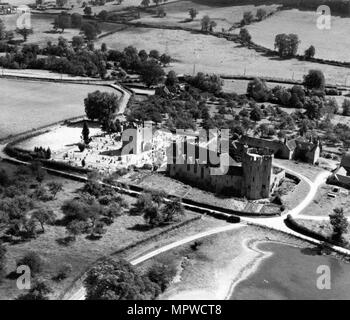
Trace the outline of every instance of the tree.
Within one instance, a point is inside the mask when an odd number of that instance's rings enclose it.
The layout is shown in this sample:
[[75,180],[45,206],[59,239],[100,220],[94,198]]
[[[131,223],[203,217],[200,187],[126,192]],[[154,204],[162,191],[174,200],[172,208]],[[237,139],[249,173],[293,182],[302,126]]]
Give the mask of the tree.
[[263,114],[260,108],[258,107],[254,107],[252,111],[250,113],[250,119],[255,122],[261,121]]
[[17,266],[25,265],[29,267],[32,275],[38,274],[38,273],[42,272],[44,264],[43,260],[42,259],[38,253],[32,251],[28,253],[19,260],[17,262]]
[[346,216],[345,216],[343,208],[336,208],[333,210],[333,214],[330,215],[330,224],[331,224],[333,228],[333,232],[332,239],[336,241],[342,243],[344,242],[343,235],[347,232],[349,224]]
[[146,51],[144,50],[140,50],[138,54],[138,55],[142,62],[144,62],[148,59],[148,55]]
[[84,121],[82,132],[82,137],[85,144],[87,145],[89,144],[91,140],[89,135],[90,133],[88,125],[86,121]]
[[54,212],[50,209],[42,207],[36,210],[32,213],[32,218],[36,220],[40,223],[42,230],[42,232],[45,232],[44,225],[55,221],[55,216]]
[[81,15],[77,13],[73,13],[71,16],[71,24],[73,28],[79,28],[80,30],[82,23],[82,17]]
[[275,43],[274,45],[278,52],[281,57],[292,57],[296,55],[298,48],[300,42],[297,35],[295,34],[277,34],[275,38]]
[[195,19],[198,14],[198,11],[194,8],[190,8],[189,10],[189,14],[192,21]]
[[63,184],[60,182],[56,181],[52,181],[47,184],[47,185],[54,198],[56,197],[57,193],[63,190]]
[[309,119],[314,120],[316,119],[317,120],[321,118],[324,112],[324,105],[323,100],[316,96],[314,96],[312,97],[307,99],[304,106],[306,110],[305,114],[306,114]]
[[92,8],[88,6],[86,6],[83,11],[84,11],[84,14],[88,16],[91,16],[92,14]]
[[267,102],[270,96],[270,91],[267,86],[265,81],[258,78],[255,78],[248,83],[247,91],[247,95],[255,100],[255,101],[260,102]]
[[160,56],[160,54],[158,50],[151,50],[149,54],[149,57],[154,59],[159,60]]
[[163,65],[164,67],[170,63],[171,62],[171,58],[170,56],[166,54],[162,54],[159,59],[159,60]]
[[42,280],[36,280],[34,284],[31,288],[28,293],[20,295],[17,299],[18,300],[49,300],[48,295],[53,292],[52,291],[52,290],[47,283]]
[[59,281],[61,281],[67,278],[71,273],[73,269],[71,264],[67,263],[64,263],[59,269],[57,274],[54,279],[54,280]]
[[86,97],[84,101],[86,114],[89,119],[94,120],[96,119],[99,120],[105,130],[109,130],[109,122],[113,114],[118,110],[119,106],[119,100],[118,96],[112,93],[96,91],[92,93],[89,93],[87,99]]
[[85,232],[87,227],[86,222],[77,220],[73,220],[66,226],[66,230],[71,240],[75,241],[77,236]]
[[25,42],[26,42],[29,35],[34,33],[32,28],[28,28],[24,27],[22,28],[18,28],[16,29],[16,33],[17,33],[23,37],[24,41]]
[[104,54],[105,53],[108,51],[106,43],[102,43],[101,46],[101,50]]
[[178,79],[176,74],[172,69],[170,72],[169,70],[165,83],[165,85],[169,87],[172,87],[176,85],[177,82],[178,84]]
[[124,260],[120,260],[116,261],[111,259],[107,259],[96,264],[93,268],[88,271],[87,276],[84,281],[84,285],[86,289],[86,300],[147,300],[154,299],[159,294],[160,290],[159,286],[154,283],[147,277],[140,274],[133,267],[130,263]]
[[72,47],[76,50],[78,50],[82,48],[84,44],[84,40],[83,37],[79,36],[74,36],[72,39]]
[[141,6],[146,7],[148,7],[150,4],[150,0],[142,0],[141,2]]
[[350,100],[348,99],[344,99],[342,106],[342,115],[345,116],[350,116]]
[[243,13],[243,18],[241,22],[242,25],[247,25],[253,22],[254,18],[253,14],[251,13],[253,12],[247,11]]
[[151,60],[144,63],[140,71],[141,78],[142,80],[147,86],[156,85],[161,82],[165,74],[163,69],[162,68],[156,61],[152,60]]
[[162,210],[163,220],[165,222],[172,222],[177,216],[184,215],[184,208],[180,199],[177,198],[177,199],[167,202]]
[[66,28],[70,28],[71,26],[71,17],[68,13],[64,12],[61,12],[56,18],[54,23],[55,29],[60,28],[62,33],[63,33]]
[[312,44],[308,49],[305,50],[304,56],[306,59],[313,58],[315,55],[315,48]]
[[68,0],[56,0],[56,5],[58,8],[62,8],[67,4]]
[[244,42],[242,43],[250,43],[251,39],[251,36],[246,28],[241,28],[240,31],[239,35],[241,40]]
[[209,26],[209,31],[212,32],[214,31],[214,29],[217,25],[218,24],[214,21],[210,21]]
[[98,16],[100,19],[104,21],[105,20],[106,20],[108,16],[108,12],[105,10],[103,10],[99,12]]
[[260,21],[266,18],[267,14],[266,10],[262,8],[260,8],[257,10],[256,17],[258,21]]
[[3,21],[0,18],[0,40],[5,40],[6,38],[6,27]]
[[201,30],[204,31],[208,31],[209,29],[211,19],[210,18],[208,15],[205,15],[201,20]]
[[7,250],[5,246],[0,241],[0,284],[5,274],[6,258],[6,254]]
[[81,30],[84,34],[87,40],[90,41],[94,40],[100,32],[96,25],[95,25],[91,23],[84,23],[81,28]]
[[157,7],[162,1],[163,0],[161,0],[152,0],[154,4],[155,3]]
[[168,265],[166,265],[162,263],[156,262],[158,263],[154,263],[148,271],[147,274],[148,277],[152,282],[157,283],[160,288],[163,293],[175,276],[177,272],[176,266],[174,264]]
[[323,72],[320,70],[309,70],[308,74],[304,76],[304,85],[307,89],[311,90],[314,89],[323,91],[325,88],[325,78]]

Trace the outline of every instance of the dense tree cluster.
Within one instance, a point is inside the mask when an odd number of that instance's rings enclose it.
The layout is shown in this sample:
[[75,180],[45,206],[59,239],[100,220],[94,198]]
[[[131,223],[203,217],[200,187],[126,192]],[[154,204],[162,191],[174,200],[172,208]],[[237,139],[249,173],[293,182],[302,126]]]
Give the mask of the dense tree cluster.
[[128,262],[122,259],[118,260],[107,259],[107,260],[100,262],[89,271],[84,282],[87,292],[87,300],[149,300],[154,299],[165,289],[176,273],[176,269],[161,264],[153,265],[147,274],[142,274],[137,270]]
[[168,224],[175,221],[180,216],[184,214],[184,209],[180,200],[180,199],[169,200],[165,201],[165,193],[161,192],[151,191],[153,192],[146,192],[141,194],[138,199],[135,205],[132,209],[132,213],[138,215],[142,215],[147,223],[150,227],[155,227],[161,225]]
[[54,181],[44,184],[43,181],[45,173],[42,168],[36,164],[29,167],[20,167],[17,172],[15,177],[10,177],[3,169],[0,173],[0,223],[5,229],[5,239],[11,242],[20,239],[23,241],[37,236],[39,232],[45,232],[45,225],[53,224],[56,218],[55,214],[52,210],[48,208],[45,202],[53,200],[62,189],[62,184]]
[[295,34],[277,34],[275,38],[275,48],[278,52],[281,57],[286,58],[295,56],[297,54],[298,48],[300,42],[298,36]]
[[65,201],[62,208],[65,218],[65,223],[68,235],[66,239],[68,241],[74,241],[79,234],[88,234],[90,239],[99,238],[105,233],[105,226],[113,223],[114,219],[122,214],[124,208],[128,208],[128,205],[120,195],[115,192],[112,188],[101,184],[96,179],[96,177],[90,177],[90,178],[81,191],[80,195],[73,199]]

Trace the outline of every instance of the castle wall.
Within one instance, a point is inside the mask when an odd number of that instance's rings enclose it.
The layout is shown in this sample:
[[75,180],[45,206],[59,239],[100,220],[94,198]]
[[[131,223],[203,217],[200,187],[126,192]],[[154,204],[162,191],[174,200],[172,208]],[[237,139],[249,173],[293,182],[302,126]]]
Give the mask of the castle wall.
[[276,158],[285,159],[291,159],[292,157],[293,152],[281,141],[275,140],[267,140],[265,139],[246,136],[242,136],[241,140],[240,138],[240,143],[244,145],[245,144],[253,148],[265,148],[271,150],[276,157]]
[[264,198],[268,198],[270,194],[271,175],[272,167],[272,156],[268,155],[262,155],[258,154],[256,150],[252,149],[248,149],[243,155],[242,168],[243,166],[243,191],[245,195],[248,199],[254,200]]

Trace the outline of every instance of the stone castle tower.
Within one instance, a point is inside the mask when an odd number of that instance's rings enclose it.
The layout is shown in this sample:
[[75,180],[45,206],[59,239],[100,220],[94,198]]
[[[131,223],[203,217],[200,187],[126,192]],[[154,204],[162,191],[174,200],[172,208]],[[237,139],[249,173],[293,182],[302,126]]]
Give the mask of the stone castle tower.
[[272,163],[273,155],[266,149],[261,149],[249,148],[245,145],[242,156],[243,182],[242,186],[243,188],[243,193],[247,199],[256,200],[256,199],[267,198],[269,197],[270,189],[271,177]]

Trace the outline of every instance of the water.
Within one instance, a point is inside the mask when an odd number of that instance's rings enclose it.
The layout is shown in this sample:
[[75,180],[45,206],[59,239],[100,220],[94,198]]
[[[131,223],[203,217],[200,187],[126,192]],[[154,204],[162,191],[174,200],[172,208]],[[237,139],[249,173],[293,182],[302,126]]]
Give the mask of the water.
[[[275,253],[263,261],[257,271],[245,280],[238,284],[231,298],[232,300],[241,299],[255,299],[259,300],[276,299],[299,299],[303,300],[314,299],[350,299],[350,264],[341,261],[333,257],[316,255],[313,250],[296,248],[287,245],[273,244],[261,244],[258,248],[264,251],[269,251]],[[319,290],[317,287],[317,280],[320,276],[316,270],[321,265],[329,266],[331,273],[331,290]]]

